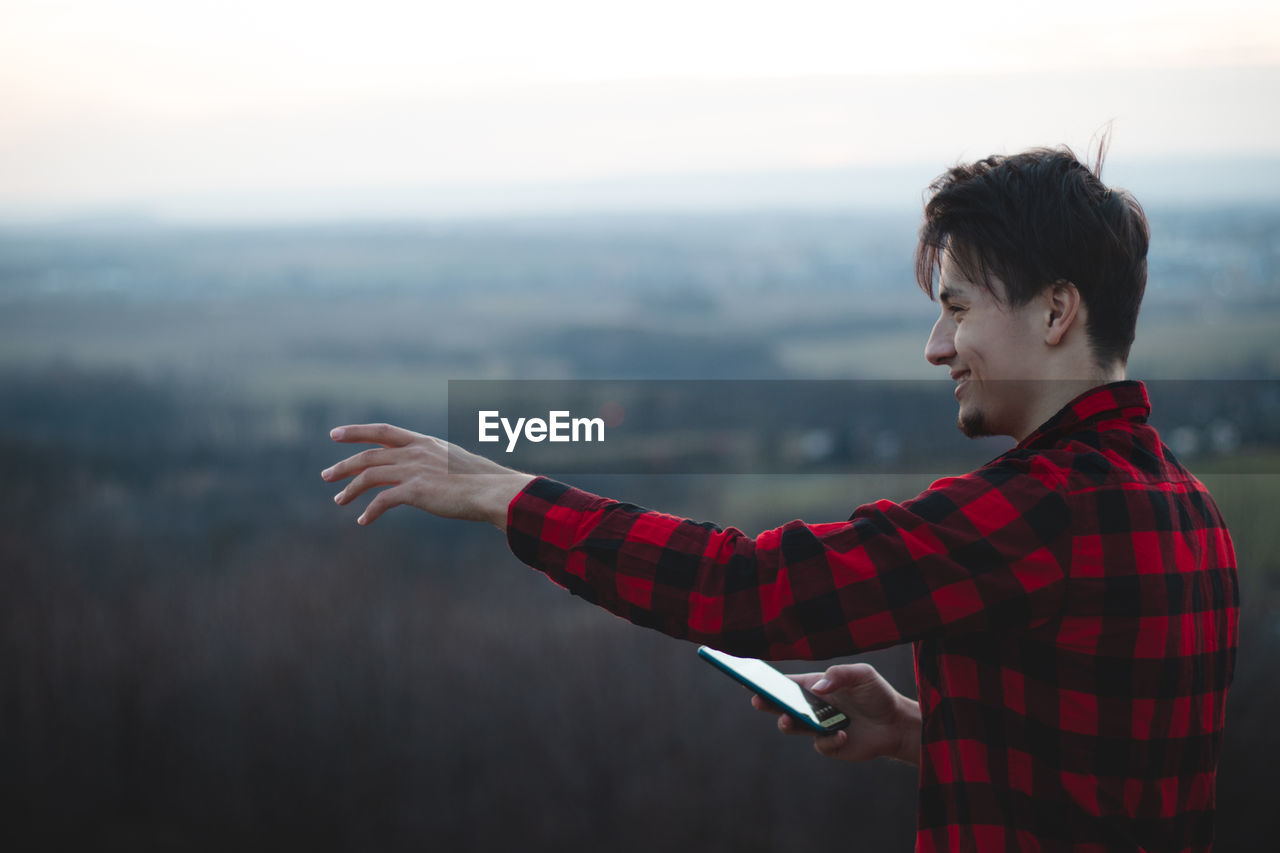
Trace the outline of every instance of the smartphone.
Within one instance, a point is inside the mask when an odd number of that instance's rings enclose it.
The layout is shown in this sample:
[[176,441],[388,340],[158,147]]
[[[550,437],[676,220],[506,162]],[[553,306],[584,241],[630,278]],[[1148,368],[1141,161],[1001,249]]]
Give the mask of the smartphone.
[[849,725],[849,718],[842,712],[816,696],[770,665],[758,659],[736,657],[703,645],[698,650],[699,656],[755,692],[817,734],[831,734]]

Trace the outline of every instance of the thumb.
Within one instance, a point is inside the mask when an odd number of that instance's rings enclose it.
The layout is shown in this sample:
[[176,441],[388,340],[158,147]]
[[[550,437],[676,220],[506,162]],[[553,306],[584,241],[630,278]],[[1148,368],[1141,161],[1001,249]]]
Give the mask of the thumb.
[[840,690],[853,689],[875,681],[878,675],[874,667],[865,663],[855,663],[832,666],[809,689],[816,694],[825,694]]

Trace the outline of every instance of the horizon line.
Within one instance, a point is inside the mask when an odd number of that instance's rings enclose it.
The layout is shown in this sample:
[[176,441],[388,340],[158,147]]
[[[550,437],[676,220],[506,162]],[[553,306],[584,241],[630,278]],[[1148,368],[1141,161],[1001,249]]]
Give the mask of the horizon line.
[[[150,198],[42,205],[0,203],[0,227],[13,228],[111,223],[183,227],[252,225],[273,226],[422,221],[461,221],[599,216],[631,216],[836,213],[907,213],[919,211],[928,183],[958,161],[942,163],[911,161],[768,169],[701,170],[498,181],[451,181],[417,182],[399,186],[382,185],[189,191]],[[1131,191],[1144,206],[1250,206],[1280,204],[1280,153],[1202,153],[1146,157],[1139,161],[1108,157],[1103,169],[1104,183]]]

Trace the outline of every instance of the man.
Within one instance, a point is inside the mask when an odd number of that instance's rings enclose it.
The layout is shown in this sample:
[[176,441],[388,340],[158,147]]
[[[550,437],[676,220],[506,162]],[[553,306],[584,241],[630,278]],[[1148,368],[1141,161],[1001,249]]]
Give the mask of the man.
[[334,440],[380,444],[324,471],[326,481],[354,478],[335,499],[343,505],[372,487],[384,486],[358,520],[366,525],[392,506],[406,503],[442,516],[489,521],[505,531],[514,554],[572,591],[639,624],[745,656],[824,659],[912,641],[919,701],[899,695],[866,663],[797,678],[854,718],[848,732],[815,740],[820,753],[849,761],[890,756],[920,765],[917,850],[1208,850],[1212,841],[1216,766],[1237,638],[1238,595],[1232,542],[1213,501],[1145,423],[1149,408],[1144,385],[1124,378],[1145,281],[1148,226],[1139,204],[1125,192],[1110,190],[1068,150],[1039,149],[952,168],[932,185],[917,253],[918,282],[932,299],[935,272],[941,309],[924,354],[955,379],[959,427],[968,435],[1009,435],[1018,445],[969,475],[941,479],[912,501],[865,504],[846,522],[813,524],[796,521],[753,538],[599,497],[459,451],[438,440],[385,425],[339,427]]

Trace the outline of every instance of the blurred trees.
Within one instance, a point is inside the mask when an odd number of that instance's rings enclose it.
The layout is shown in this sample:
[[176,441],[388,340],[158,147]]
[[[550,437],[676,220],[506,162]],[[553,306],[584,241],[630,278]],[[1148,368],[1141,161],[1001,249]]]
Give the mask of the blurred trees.
[[[773,731],[772,719],[751,711],[746,694],[696,661],[692,647],[632,627],[575,600],[514,560],[494,530],[396,513],[366,531],[333,505],[318,472],[340,453],[321,432],[294,442],[215,441],[199,425],[206,414],[193,399],[117,375],[61,374],[8,380],[2,394],[0,566],[0,839],[9,850],[85,845],[110,849],[336,849],[617,849],[785,850],[838,839],[854,825],[878,848],[906,848],[913,835],[915,770],[903,766],[843,769]],[[905,649],[880,655],[901,689],[911,690],[911,658]],[[243,434],[257,433],[247,414]]]
[[[752,712],[742,691],[695,660],[692,647],[627,625],[570,597],[515,561],[496,531],[397,512],[365,531],[334,505],[317,472],[341,455],[318,427],[291,438],[273,437],[250,408],[236,414],[234,434],[209,427],[217,416],[192,393],[119,375],[65,371],[6,378],[0,396],[0,843],[10,850],[90,845],[100,849],[423,849],[798,850],[832,844],[879,850],[910,850],[914,832],[915,768],[884,762],[855,767],[822,760],[805,742],[776,735],[771,718]],[[1280,492],[1274,476],[1231,475],[1211,481],[1240,549],[1245,604],[1239,674],[1230,701],[1220,787],[1221,850],[1244,849],[1276,829],[1272,767],[1280,745],[1272,722],[1280,701],[1268,669],[1279,649],[1280,551],[1268,515]],[[598,478],[588,486],[644,502],[688,502],[692,486],[677,479],[649,483]],[[868,656],[903,692],[913,693],[910,649],[900,648]],[[714,514],[733,478],[701,478],[697,498]],[[331,413],[314,404],[297,418],[327,427]],[[830,515],[837,519],[867,496],[852,495]]]

